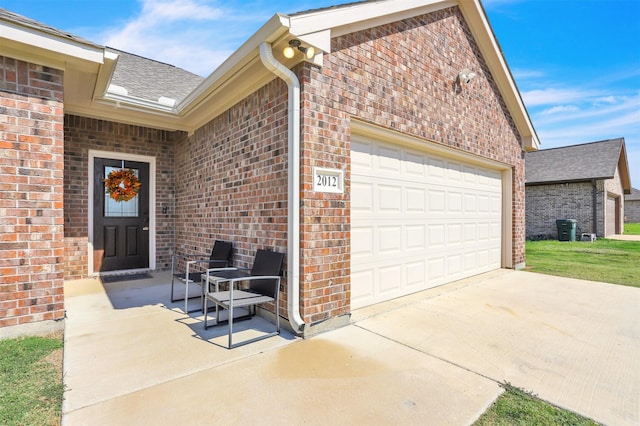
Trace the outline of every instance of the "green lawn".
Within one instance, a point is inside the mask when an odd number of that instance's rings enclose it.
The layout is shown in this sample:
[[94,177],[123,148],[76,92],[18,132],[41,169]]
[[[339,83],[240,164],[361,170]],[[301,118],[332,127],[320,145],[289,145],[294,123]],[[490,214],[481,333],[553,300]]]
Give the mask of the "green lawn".
[[508,384],[504,384],[505,391],[483,415],[474,424],[474,426],[501,426],[520,425],[524,426],[535,425],[561,425],[584,426],[597,426],[598,424],[593,421],[566,410],[560,409],[538,399],[532,395],[516,388]]
[[624,225],[624,229],[623,233],[625,234],[632,235],[640,235],[640,223],[625,223]]
[[639,271],[640,259],[640,241],[624,241],[605,239],[598,239],[594,242],[565,242],[550,240],[526,242],[526,262],[528,271],[541,273],[630,286],[640,287],[640,275]]
[[63,394],[62,373],[62,337],[53,338],[32,336],[23,338],[0,340],[0,424],[5,426],[14,425],[59,425],[60,421]]

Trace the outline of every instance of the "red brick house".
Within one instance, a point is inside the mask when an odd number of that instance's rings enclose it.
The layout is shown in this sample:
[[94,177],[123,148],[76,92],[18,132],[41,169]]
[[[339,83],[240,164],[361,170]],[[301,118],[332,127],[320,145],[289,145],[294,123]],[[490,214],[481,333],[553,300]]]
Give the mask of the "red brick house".
[[[535,131],[479,1],[390,0],[383,2],[362,2],[290,15],[277,14],[205,80],[174,67],[101,46],[0,9],[0,189],[0,327],[64,317],[63,282],[110,270],[168,269],[172,253],[207,253],[217,238],[235,242],[235,265],[248,265],[259,247],[287,252],[281,307],[294,330],[303,335],[346,324],[353,309],[498,268],[520,268],[525,262],[524,152],[539,148]],[[137,169],[143,185],[132,214],[105,199],[102,178],[110,169],[122,166]],[[110,263],[122,251],[134,260]],[[291,45],[295,56],[287,59],[282,50]],[[309,58],[296,47],[315,48]],[[109,242],[127,241],[122,248]]]

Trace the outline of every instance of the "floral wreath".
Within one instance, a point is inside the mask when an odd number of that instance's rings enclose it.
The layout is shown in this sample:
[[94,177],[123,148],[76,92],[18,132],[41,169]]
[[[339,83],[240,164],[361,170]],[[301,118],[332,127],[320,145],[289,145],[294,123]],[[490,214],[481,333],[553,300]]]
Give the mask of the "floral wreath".
[[118,202],[131,200],[138,194],[141,184],[139,180],[132,169],[124,169],[114,170],[110,172],[107,178],[102,181],[105,183],[105,192],[113,199]]

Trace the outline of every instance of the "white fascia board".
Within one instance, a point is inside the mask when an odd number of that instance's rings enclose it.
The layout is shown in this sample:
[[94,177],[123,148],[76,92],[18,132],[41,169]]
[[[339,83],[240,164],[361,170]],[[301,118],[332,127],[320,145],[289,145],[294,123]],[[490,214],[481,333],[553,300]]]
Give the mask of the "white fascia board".
[[539,149],[540,143],[519,91],[504,57],[503,53],[495,37],[482,6],[478,0],[460,0],[459,6],[488,65],[518,129],[522,139],[522,148],[526,151],[535,151]]
[[204,80],[204,81],[176,106],[176,110],[182,115],[186,114],[214,93],[217,88],[222,86],[236,74],[246,66],[254,61],[259,57],[259,45],[264,41],[269,43],[273,43],[279,39],[283,34],[287,32],[288,22],[288,17],[281,14],[276,14],[266,23],[248,40]]
[[102,63],[104,49],[99,47],[86,44],[70,39],[64,39],[51,34],[45,33],[32,28],[24,27],[3,21],[0,24],[0,39],[5,39],[12,42],[28,46],[32,46],[35,49],[48,51],[53,53],[57,56],[65,56],[68,61],[90,62],[100,64]]
[[131,96],[121,93],[117,90],[113,91],[107,91],[104,96],[98,99],[99,102],[108,102],[116,105],[121,108],[126,107],[130,109],[141,109],[149,112],[154,111],[176,114],[174,105],[170,106],[163,102],[149,100],[133,96]]
[[[334,37],[400,20],[457,5],[457,1],[429,0],[388,0],[384,1],[372,1],[309,12],[289,17],[290,32],[303,39],[306,34],[320,33],[327,30],[331,30],[331,37]],[[322,50],[329,51],[329,45],[319,46]]]
[[116,122],[133,125],[171,131],[187,131],[183,121],[174,114],[164,113],[157,111],[143,111],[137,107],[130,107],[126,105],[116,105],[110,102],[97,100],[89,107],[83,105],[65,104],[65,113],[103,120]]
[[93,99],[101,98],[106,94],[115,70],[119,56],[117,53],[109,51],[104,51],[103,65],[99,68],[93,95]]

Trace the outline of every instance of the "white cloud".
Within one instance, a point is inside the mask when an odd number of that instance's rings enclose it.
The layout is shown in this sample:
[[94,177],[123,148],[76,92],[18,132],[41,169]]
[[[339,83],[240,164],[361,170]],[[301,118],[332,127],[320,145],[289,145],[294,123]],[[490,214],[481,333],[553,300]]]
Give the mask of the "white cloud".
[[107,30],[102,36],[100,42],[105,45],[174,65],[206,77],[237,49],[267,18],[261,15],[242,13],[231,6],[221,6],[218,0],[143,0],[140,13],[121,26]]
[[524,69],[511,69],[513,75],[516,80],[532,79],[541,78],[545,76],[543,72],[538,70]]
[[549,109],[540,112],[541,115],[552,115],[560,113],[575,112],[580,110],[579,108],[573,105],[561,105],[559,106],[555,106]]
[[612,104],[618,102],[618,98],[614,96],[606,96],[608,97],[604,97],[596,99],[596,103],[597,102]]
[[209,6],[205,4],[199,4],[191,0],[143,0],[143,15],[152,23],[160,21],[196,20],[200,21],[205,20],[214,20],[218,19],[224,14],[222,9]]
[[584,101],[585,99],[603,96],[602,91],[586,90],[578,88],[572,89],[560,89],[551,88],[547,89],[539,89],[522,92],[523,99],[527,107],[531,107],[543,105],[548,105],[574,103],[576,101]]
[[[600,121],[612,116],[628,115],[640,110],[640,93],[633,96],[628,97],[618,96],[611,96],[604,98],[594,98],[576,99],[575,103],[568,107],[564,106],[556,106],[539,112],[536,108],[529,108],[532,115],[540,119],[535,121],[539,124],[548,124],[578,120]],[[601,99],[606,99],[608,103],[603,103]]]

